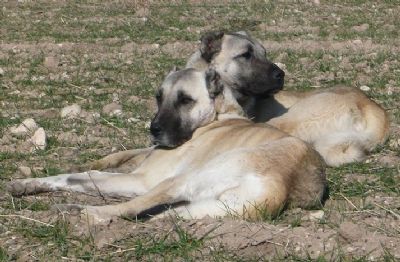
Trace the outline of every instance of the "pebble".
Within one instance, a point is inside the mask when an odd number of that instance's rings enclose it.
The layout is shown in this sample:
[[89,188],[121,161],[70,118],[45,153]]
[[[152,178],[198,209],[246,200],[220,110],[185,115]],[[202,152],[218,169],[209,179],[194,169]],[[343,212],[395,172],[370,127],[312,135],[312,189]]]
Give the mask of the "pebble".
[[45,149],[47,145],[46,138],[46,134],[43,128],[40,128],[36,130],[34,134],[30,139],[30,141],[34,146],[33,150],[38,149],[43,150]]
[[0,69],[0,76],[3,76],[4,75],[4,71],[1,67]]
[[369,91],[371,90],[370,87],[366,86],[367,85],[363,85],[359,88],[361,89],[359,90],[366,91],[364,92]]
[[10,128],[11,133],[16,136],[23,136],[27,135],[28,132],[33,132],[37,130],[38,128],[38,126],[34,120],[35,119],[29,118],[27,119],[25,119],[19,126],[15,127],[15,126]]
[[134,117],[130,118],[127,120],[129,124],[130,123],[135,123],[140,122],[140,119],[136,118],[132,118]]
[[339,234],[347,240],[350,241],[354,241],[358,240],[362,237],[362,233],[361,228],[357,225],[351,222],[346,222],[348,221],[341,223],[339,227]]
[[281,70],[286,71],[286,65],[282,63],[276,62],[278,63],[275,63]]
[[64,107],[65,108],[61,109],[61,113],[60,113],[62,118],[74,118],[78,116],[81,112],[82,111],[81,107],[77,104],[72,104],[72,105]]
[[324,219],[325,215],[324,211],[322,210],[316,210],[318,211],[310,212],[309,215],[309,220],[312,221],[319,221],[323,219]]

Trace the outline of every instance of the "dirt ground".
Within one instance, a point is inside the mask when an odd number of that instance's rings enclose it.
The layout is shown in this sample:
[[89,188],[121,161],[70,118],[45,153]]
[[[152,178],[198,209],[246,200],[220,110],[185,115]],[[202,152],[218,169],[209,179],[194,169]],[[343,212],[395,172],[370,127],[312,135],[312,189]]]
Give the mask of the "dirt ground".
[[[252,1],[248,3],[237,1],[107,1],[40,1],[1,1],[0,25],[0,261],[82,261],[171,260],[238,261],[271,260],[294,261],[400,261],[400,120],[400,3],[396,1],[295,1]],[[268,57],[286,71],[285,88],[289,90],[307,90],[342,85],[359,87],[386,109],[391,118],[391,133],[386,143],[370,153],[366,161],[327,170],[331,196],[322,210],[286,209],[280,216],[259,221],[247,221],[233,217],[220,219],[208,218],[186,221],[176,218],[154,221],[120,218],[105,226],[89,226],[86,220],[72,214],[61,214],[50,207],[56,203],[76,203],[107,204],[124,200],[103,196],[94,196],[65,192],[15,198],[6,192],[5,184],[12,179],[53,175],[83,168],[92,161],[115,151],[149,146],[148,127],[156,106],[152,97],[155,89],[173,65],[183,66],[189,56],[197,47],[201,34],[210,30],[246,30],[259,39],[267,49]],[[27,124],[20,126],[23,121],[32,118],[36,124]]]

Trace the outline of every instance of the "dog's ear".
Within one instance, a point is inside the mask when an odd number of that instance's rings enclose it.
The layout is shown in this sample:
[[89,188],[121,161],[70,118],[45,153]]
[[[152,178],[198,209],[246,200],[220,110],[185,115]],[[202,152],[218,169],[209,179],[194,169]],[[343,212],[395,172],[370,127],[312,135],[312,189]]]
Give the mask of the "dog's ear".
[[214,69],[210,68],[205,72],[205,77],[207,88],[210,98],[214,99],[217,96],[223,91],[223,85],[219,75]]
[[202,58],[207,62],[210,63],[214,55],[220,51],[221,49],[222,42],[222,38],[225,34],[222,32],[209,32],[207,33],[201,37],[201,41],[200,50]]

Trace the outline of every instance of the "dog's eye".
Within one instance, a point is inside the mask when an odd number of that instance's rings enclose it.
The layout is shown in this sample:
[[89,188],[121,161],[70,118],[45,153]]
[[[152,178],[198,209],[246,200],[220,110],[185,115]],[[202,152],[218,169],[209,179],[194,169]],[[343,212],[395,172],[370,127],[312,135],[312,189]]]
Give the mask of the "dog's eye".
[[191,97],[184,95],[183,97],[182,95],[179,99],[179,103],[183,105],[189,104],[193,102],[194,101]]
[[246,52],[243,53],[238,56],[241,57],[247,60],[248,60],[252,57],[253,53],[253,51],[254,51],[252,46],[249,45],[247,48]]
[[246,59],[250,59],[252,55],[250,51],[248,51],[240,55],[242,57]]
[[194,100],[194,99],[188,95],[183,92],[179,92],[178,95],[177,101],[179,105],[185,105],[190,104],[195,101]]

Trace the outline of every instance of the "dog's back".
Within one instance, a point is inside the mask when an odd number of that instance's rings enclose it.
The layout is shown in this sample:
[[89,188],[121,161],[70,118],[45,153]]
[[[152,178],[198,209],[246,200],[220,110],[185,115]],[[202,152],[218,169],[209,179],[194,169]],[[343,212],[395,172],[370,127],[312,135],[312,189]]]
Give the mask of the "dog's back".
[[300,138],[314,145],[316,149],[324,158],[329,165],[336,166],[345,163],[362,160],[367,152],[371,150],[386,139],[388,133],[389,123],[386,113],[381,107],[371,100],[361,91],[356,89],[341,87],[311,92],[289,107],[286,112],[281,115],[271,119],[268,123],[290,134]]

